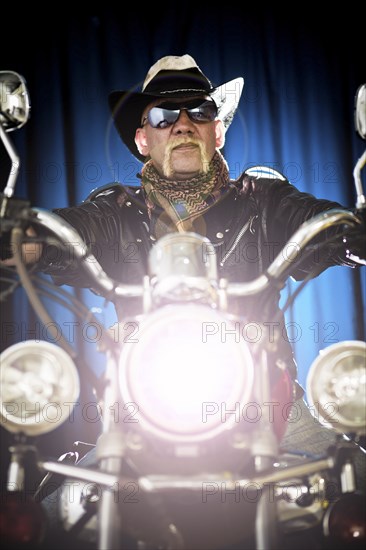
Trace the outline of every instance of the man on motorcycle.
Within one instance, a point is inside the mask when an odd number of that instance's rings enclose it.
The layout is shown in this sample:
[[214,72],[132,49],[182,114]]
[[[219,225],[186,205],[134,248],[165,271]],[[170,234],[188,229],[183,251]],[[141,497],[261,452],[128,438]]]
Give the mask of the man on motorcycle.
[[[243,79],[239,78],[215,87],[190,55],[163,57],[150,68],[140,92],[114,91],[109,95],[109,104],[118,131],[124,143],[136,158],[143,162],[140,187],[128,187],[117,184],[108,185],[94,192],[81,205],[54,210],[78,231],[87,245],[101,251],[98,258],[105,272],[114,279],[126,283],[140,282],[147,271],[147,256],[155,242],[166,233],[191,231],[208,237],[215,247],[218,260],[219,276],[231,282],[246,282],[254,279],[264,272],[302,223],[320,213],[341,206],[335,202],[319,199],[298,190],[282,175],[274,170],[260,166],[246,170],[235,180],[230,179],[228,166],[220,151],[225,144],[225,135],[237,110],[243,86]],[[250,298],[230,301],[229,312],[245,317],[246,322],[274,324],[273,345],[270,350],[273,366],[280,359],[292,376],[296,408],[290,418],[280,447],[285,451],[301,453],[305,456],[322,455],[336,439],[336,434],[322,426],[311,414],[303,399],[303,392],[296,380],[296,366],[288,339],[284,338],[285,320],[279,309],[280,289],[274,289],[264,304]],[[326,238],[335,237],[328,247],[320,239],[290,274],[297,280],[316,276],[329,266],[340,265],[356,267],[366,256],[361,237],[346,238],[335,230],[333,236],[329,230]],[[59,284],[93,288],[92,284],[68,254],[53,254],[49,245],[40,250],[39,267]],[[121,299],[115,303],[120,321],[139,312],[140,300],[125,302]],[[361,489],[365,487],[365,454],[360,450],[357,460],[357,481]],[[34,260],[34,245],[30,251]],[[256,261],[251,258],[255,249]]]

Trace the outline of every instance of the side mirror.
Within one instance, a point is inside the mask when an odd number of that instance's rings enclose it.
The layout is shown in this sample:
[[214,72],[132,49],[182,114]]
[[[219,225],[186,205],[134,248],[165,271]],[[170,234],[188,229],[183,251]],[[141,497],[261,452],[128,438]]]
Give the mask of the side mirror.
[[13,71],[0,71],[0,123],[5,130],[9,132],[22,127],[28,120],[30,112],[29,96],[25,80],[21,75]]
[[[10,139],[7,135],[8,132],[21,128],[28,120],[30,112],[29,96],[25,80],[22,76],[13,71],[0,71],[0,137],[11,160],[12,164],[7,184],[3,192],[4,195],[7,199],[13,196],[17,177],[19,172],[20,164],[20,160],[14,147]],[[4,215],[6,205],[6,201],[1,204],[0,217]]]
[[355,100],[355,127],[357,132],[362,139],[366,139],[366,84],[362,84],[358,89],[356,93]]

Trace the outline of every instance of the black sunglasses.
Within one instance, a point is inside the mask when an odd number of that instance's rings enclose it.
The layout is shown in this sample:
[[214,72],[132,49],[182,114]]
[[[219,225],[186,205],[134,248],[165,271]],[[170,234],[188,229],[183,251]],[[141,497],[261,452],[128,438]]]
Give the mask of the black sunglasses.
[[143,118],[141,126],[144,126],[147,120],[152,128],[164,129],[174,124],[178,119],[182,110],[185,110],[190,120],[196,123],[206,123],[215,120],[218,111],[216,105],[213,101],[200,99],[198,100],[189,100],[191,101],[180,104],[166,102],[152,108],[144,118]]

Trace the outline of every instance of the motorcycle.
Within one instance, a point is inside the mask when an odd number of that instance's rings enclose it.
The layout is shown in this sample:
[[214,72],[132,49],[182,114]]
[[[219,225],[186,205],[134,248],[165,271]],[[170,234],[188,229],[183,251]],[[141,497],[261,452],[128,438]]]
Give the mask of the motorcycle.
[[[323,350],[308,372],[307,393],[310,407],[322,423],[340,434],[325,456],[310,458],[280,453],[280,444],[296,399],[293,380],[281,361],[270,369],[270,357],[275,347],[270,322],[252,327],[231,313],[228,304],[231,299],[256,296],[264,304],[266,293],[274,287],[283,289],[291,268],[313,239],[333,227],[345,232],[362,229],[359,215],[335,208],[304,223],[290,240],[299,244],[276,257],[268,270],[256,279],[245,283],[232,283],[218,278],[216,251],[209,240],[196,233],[169,234],[157,240],[149,255],[149,271],[139,285],[123,284],[110,278],[73,228],[54,213],[31,207],[28,202],[13,197],[20,161],[7,133],[25,125],[31,108],[24,78],[16,73],[4,70],[1,74],[0,136],[13,164],[1,201],[2,233],[10,232],[15,265],[14,277],[24,289],[34,310],[57,344],[46,340],[25,340],[12,345],[1,353],[1,381],[0,414],[2,425],[14,438],[0,517],[0,535],[9,548],[59,547],[111,549],[127,548],[172,550],[197,548],[217,550],[232,548],[276,549],[302,547],[308,531],[317,538],[315,548],[356,547],[365,543],[364,495],[356,490],[354,456],[366,431],[365,398],[366,344],[359,340],[336,343]],[[57,459],[44,459],[33,442],[73,417],[83,385],[83,358],[57,330],[57,325],[40,298],[41,293],[61,303],[96,331],[95,346],[105,357],[105,370],[94,402],[102,420],[102,431],[92,452],[79,461],[77,453],[69,451]],[[53,246],[67,248],[92,280],[94,291],[102,296],[141,300],[141,313],[114,326],[106,328],[90,310],[60,287],[52,288],[27,269],[22,259],[22,244],[28,223],[47,231]],[[363,140],[366,136],[365,106],[366,85],[360,87],[356,96],[356,127]],[[366,204],[360,173],[366,162],[366,150],[354,169],[358,212],[364,211]],[[34,470],[44,475],[33,494],[25,490],[26,477]],[[48,510],[57,505],[57,526],[50,530]],[[257,332],[249,338],[249,328]]]

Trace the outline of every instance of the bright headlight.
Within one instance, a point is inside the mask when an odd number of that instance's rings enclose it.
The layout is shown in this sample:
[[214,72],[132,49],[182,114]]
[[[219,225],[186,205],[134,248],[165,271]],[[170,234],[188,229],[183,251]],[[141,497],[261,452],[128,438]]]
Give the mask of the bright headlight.
[[[144,429],[170,441],[196,441],[208,439],[231,427],[236,417],[233,411],[249,401],[253,390],[253,362],[246,342],[236,337],[234,324],[220,313],[205,306],[180,304],[167,306],[156,311],[140,322],[135,343],[125,344],[120,361],[120,385],[123,401],[133,403],[138,413],[138,421]],[[224,416],[219,412],[223,410],[233,412]]]
[[28,340],[14,345],[8,348],[1,354],[0,397],[0,419],[4,428],[11,432],[22,432],[27,435],[34,436],[51,431],[64,422],[68,417],[79,395],[79,378],[77,370],[72,360],[64,350],[54,344],[44,341],[38,341]]
[[362,434],[366,432],[366,343],[362,341],[343,341],[330,346],[321,352],[311,366],[307,380],[307,394],[310,407],[313,412],[325,426],[332,427],[342,433],[355,433]]

